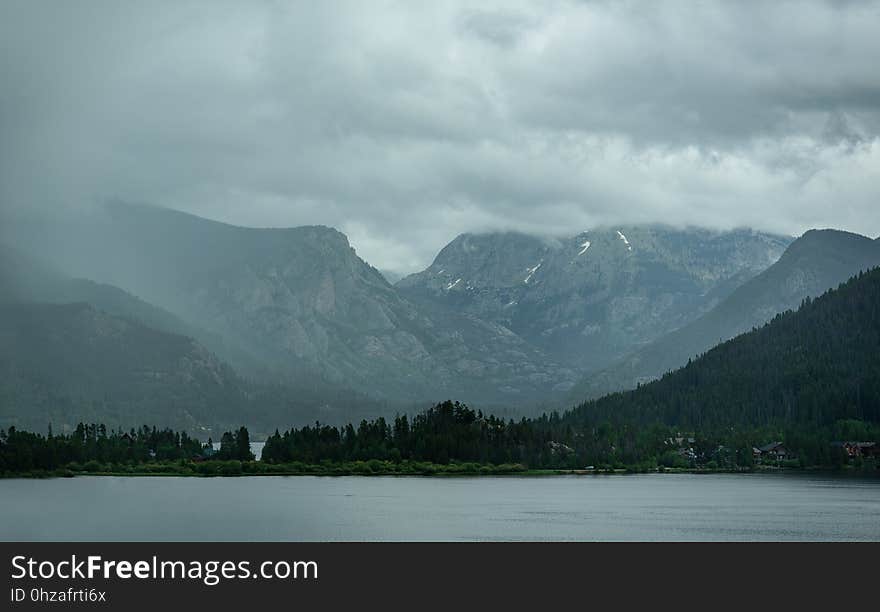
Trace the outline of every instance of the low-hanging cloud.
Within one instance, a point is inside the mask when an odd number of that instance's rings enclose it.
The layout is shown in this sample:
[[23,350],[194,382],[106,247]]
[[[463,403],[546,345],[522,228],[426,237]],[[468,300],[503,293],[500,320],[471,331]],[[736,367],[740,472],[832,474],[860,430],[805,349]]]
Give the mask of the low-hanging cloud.
[[422,267],[456,233],[500,228],[562,235],[603,224],[657,222],[726,228],[743,225],[793,234],[814,226],[833,226],[873,235],[880,233],[880,80],[875,65],[880,53],[880,4],[868,2],[621,2],[369,2],[282,3],[156,2],[151,3],[7,1],[0,8],[0,196],[4,206],[75,206],[110,199],[150,202],[240,224],[258,226],[327,224],[345,231],[360,254],[377,267],[405,273]]

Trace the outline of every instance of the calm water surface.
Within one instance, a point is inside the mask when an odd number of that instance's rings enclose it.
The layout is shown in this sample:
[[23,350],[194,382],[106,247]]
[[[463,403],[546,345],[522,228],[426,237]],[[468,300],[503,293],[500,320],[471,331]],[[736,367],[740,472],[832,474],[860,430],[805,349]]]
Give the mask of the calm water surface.
[[293,540],[370,540],[880,540],[880,480],[812,475],[681,475],[442,478],[394,477],[325,477],[157,478],[82,477],[50,480],[0,480],[0,540]]

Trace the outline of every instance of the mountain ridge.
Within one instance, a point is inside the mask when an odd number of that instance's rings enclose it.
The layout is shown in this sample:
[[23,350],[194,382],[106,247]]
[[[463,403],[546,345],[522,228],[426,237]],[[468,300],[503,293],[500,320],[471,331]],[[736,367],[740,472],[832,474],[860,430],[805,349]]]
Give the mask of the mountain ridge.
[[693,322],[655,341],[605,370],[585,379],[572,390],[570,400],[576,401],[634,387],[654,379],[716,345],[764,323],[779,313],[797,307],[806,297],[816,297],[861,271],[880,264],[880,241],[849,232],[827,229],[808,231],[791,245],[775,264],[740,287],[712,310]]
[[[322,224],[289,228],[244,228],[156,206],[118,204],[78,222],[58,222],[47,231],[21,232],[17,246],[23,242],[69,274],[94,277],[94,281],[80,281],[80,293],[97,294],[119,287],[186,325],[172,330],[197,338],[244,376],[277,385],[310,386],[316,379],[401,408],[452,396],[490,408],[530,409],[577,396],[586,375],[596,376],[626,356],[698,321],[786,254],[795,257],[791,238],[747,229],[724,231],[655,225],[598,228],[564,238],[548,238],[513,232],[462,233],[443,248],[427,269],[390,284],[381,272],[359,257],[343,233]],[[170,328],[142,313],[139,318],[156,327]],[[66,300],[81,299],[76,291],[70,291]]]
[[442,250],[426,270],[406,277],[395,285],[410,300],[420,305],[430,304],[466,312],[504,326],[562,362],[587,371],[608,365],[637,346],[689,322],[718,302],[728,292],[775,261],[792,239],[748,230],[724,232],[691,228],[683,230],[656,225],[597,229],[566,238],[549,239],[514,232],[459,235]]

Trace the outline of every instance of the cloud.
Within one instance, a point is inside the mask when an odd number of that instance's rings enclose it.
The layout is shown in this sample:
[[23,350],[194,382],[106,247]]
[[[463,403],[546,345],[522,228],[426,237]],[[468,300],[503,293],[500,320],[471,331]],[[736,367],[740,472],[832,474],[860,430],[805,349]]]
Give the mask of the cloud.
[[880,84],[874,64],[880,53],[880,6],[865,2],[720,3],[494,2],[265,3],[176,2],[137,4],[88,0],[76,3],[4,2],[0,10],[0,127],[0,199],[4,206],[77,206],[113,198],[150,202],[248,226],[327,224],[345,231],[360,255],[379,268],[403,273],[421,268],[458,232],[501,229],[565,235],[596,224],[635,222],[693,223],[722,228],[744,225],[793,234],[814,226],[834,226],[874,235],[880,234]]

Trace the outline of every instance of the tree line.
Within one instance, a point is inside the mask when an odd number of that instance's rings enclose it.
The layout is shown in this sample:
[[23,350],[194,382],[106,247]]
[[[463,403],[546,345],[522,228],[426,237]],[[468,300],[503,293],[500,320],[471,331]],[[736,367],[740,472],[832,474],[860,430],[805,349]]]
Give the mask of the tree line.
[[247,429],[243,427],[236,431],[222,434],[220,449],[213,452],[213,441],[209,438],[206,445],[184,432],[145,426],[139,429],[109,431],[105,425],[80,423],[73,432],[66,434],[54,434],[50,426],[47,436],[10,427],[8,431],[0,430],[0,472],[20,473],[38,470],[49,471],[73,465],[102,464],[124,464],[133,465],[154,462],[168,462],[210,458],[218,460],[253,460]]
[[[307,466],[337,466],[371,462],[389,466],[420,464],[443,466],[468,463],[477,466],[519,465],[524,469],[625,469],[688,468],[748,469],[754,467],[754,447],[780,440],[789,449],[789,465],[839,467],[851,461],[833,441],[848,440],[880,442],[880,426],[851,418],[821,427],[796,426],[685,431],[669,425],[604,422],[589,428],[577,428],[563,415],[552,413],[536,419],[504,420],[473,410],[461,403],[446,401],[410,419],[404,414],[389,422],[382,418],[340,428],[318,424],[274,433],[265,443],[260,464],[268,466],[298,466],[291,471],[314,471]],[[108,432],[103,425],[79,425],[72,434],[44,435],[13,429],[0,432],[0,473],[12,474],[69,469],[92,472],[122,471],[119,466],[203,464],[197,474],[241,473],[241,468],[213,470],[208,463],[254,462],[247,428],[224,433],[217,451],[210,437],[205,445],[184,432],[144,427],[137,430]],[[371,471],[385,471],[380,465]]]
[[485,464],[522,464],[532,469],[581,469],[591,465],[597,468],[631,468],[684,467],[751,468],[754,464],[754,447],[777,441],[787,444],[800,466],[834,466],[847,462],[831,443],[837,440],[880,441],[880,426],[858,420],[843,420],[821,427],[799,425],[755,427],[746,426],[691,430],[660,423],[642,424],[632,421],[607,421],[587,426],[578,426],[568,414],[551,413],[538,418],[505,421],[473,410],[460,403],[446,401],[409,420],[404,414],[389,422],[382,418],[340,428],[318,424],[274,433],[266,442],[262,455],[262,461],[279,464],[295,462],[309,464],[378,460],[395,462],[412,461],[446,464],[452,461]]

